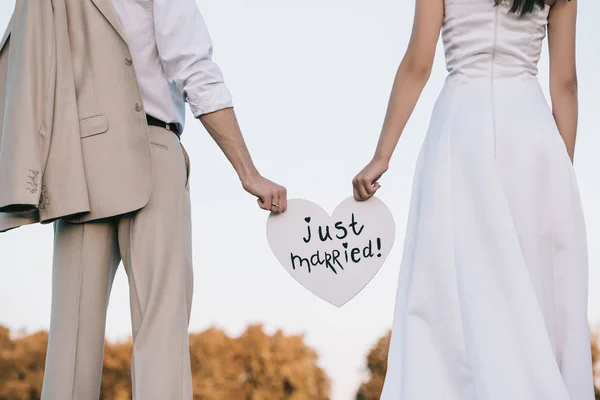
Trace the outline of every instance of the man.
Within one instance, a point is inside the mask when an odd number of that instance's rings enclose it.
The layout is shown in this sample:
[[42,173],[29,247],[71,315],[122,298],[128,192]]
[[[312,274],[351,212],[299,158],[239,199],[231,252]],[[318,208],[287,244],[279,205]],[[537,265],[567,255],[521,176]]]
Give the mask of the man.
[[[53,292],[50,331],[42,396],[44,400],[88,400],[99,399],[106,313],[112,281],[120,261],[124,263],[130,286],[130,303],[133,331],[133,398],[139,400],[179,400],[192,398],[188,335],[193,280],[189,180],[189,161],[179,138],[184,126],[185,101],[221,148],[237,172],[244,189],[257,198],[261,209],[281,213],[287,208],[286,189],[262,177],[254,167],[232,109],[232,101],[218,66],[211,59],[212,45],[203,20],[194,0],[105,0],[51,0],[53,4],[23,0],[18,2],[10,35],[5,35],[5,43],[13,41],[0,62],[0,76],[11,84],[1,83],[9,105],[27,98],[13,89],[21,87],[39,91],[46,85],[33,86],[18,66],[20,59],[24,68],[56,72],[55,115],[64,110],[68,77],[73,77],[76,106],[78,137],[87,190],[76,190],[75,180],[60,181],[67,172],[53,173],[75,155],[59,143],[65,138],[64,123],[55,128],[44,175],[34,164],[35,157],[6,157],[12,143],[22,139],[8,128],[18,127],[17,110],[3,119],[5,140],[0,174],[12,179],[0,179],[0,190],[4,190],[0,211],[13,211],[2,231],[28,222],[20,212],[35,208],[37,221],[47,222],[56,219],[53,270]],[[52,49],[72,53],[72,60],[52,68],[28,62],[39,48]],[[42,41],[53,35],[40,32],[38,27],[55,26],[57,41],[41,48],[32,38],[36,32]],[[25,112],[20,121],[50,115],[40,107]],[[83,199],[70,211],[58,211],[61,205],[76,198]],[[63,10],[69,29],[64,29],[59,10]],[[11,148],[22,152],[28,147],[15,145]],[[29,76],[44,78],[45,73],[33,73]],[[29,146],[37,146],[35,137]]]

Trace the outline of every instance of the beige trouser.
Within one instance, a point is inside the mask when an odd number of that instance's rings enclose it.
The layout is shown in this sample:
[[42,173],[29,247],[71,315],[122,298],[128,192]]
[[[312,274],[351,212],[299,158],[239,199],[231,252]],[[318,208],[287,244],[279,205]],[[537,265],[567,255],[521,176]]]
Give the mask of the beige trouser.
[[132,379],[134,400],[192,400],[188,331],[193,285],[190,202],[188,185],[189,161],[176,135],[162,128],[149,127],[152,151],[154,185],[149,203],[139,211],[105,220],[78,224],[60,221],[55,224],[55,242],[53,268],[51,323],[42,396],[42,400],[97,400],[100,394],[106,314],[112,284],[119,262],[123,261],[129,282],[133,340]]

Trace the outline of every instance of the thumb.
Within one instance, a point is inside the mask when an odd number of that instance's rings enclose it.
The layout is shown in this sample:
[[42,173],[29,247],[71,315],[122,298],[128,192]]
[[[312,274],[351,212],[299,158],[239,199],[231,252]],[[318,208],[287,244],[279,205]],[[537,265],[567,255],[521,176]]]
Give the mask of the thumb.
[[373,184],[365,186],[365,188],[368,194],[370,195],[374,195],[377,190],[378,190],[380,186],[378,182],[374,182]]

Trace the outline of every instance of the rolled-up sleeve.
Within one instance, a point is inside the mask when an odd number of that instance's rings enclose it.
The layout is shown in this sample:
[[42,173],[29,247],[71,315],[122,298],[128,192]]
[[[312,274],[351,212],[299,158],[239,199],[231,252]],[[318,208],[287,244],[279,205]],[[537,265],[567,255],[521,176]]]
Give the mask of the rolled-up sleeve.
[[168,79],[175,83],[180,95],[190,106],[191,110],[195,117],[223,109],[233,107],[231,95],[225,84],[222,73],[218,65],[212,60],[213,46],[204,20],[194,0],[154,0],[154,20],[156,41],[159,55]]

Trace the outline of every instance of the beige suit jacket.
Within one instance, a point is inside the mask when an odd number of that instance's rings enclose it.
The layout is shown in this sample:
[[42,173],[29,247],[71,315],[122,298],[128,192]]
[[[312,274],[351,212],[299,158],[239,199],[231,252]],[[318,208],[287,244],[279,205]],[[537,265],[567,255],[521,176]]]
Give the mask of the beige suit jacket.
[[152,183],[151,157],[147,126],[140,93],[128,48],[117,16],[110,0],[17,0],[16,9],[0,46],[0,232],[26,224],[38,222],[47,223],[60,218],[66,218],[74,222],[84,222],[127,213],[144,207],[149,200]]

